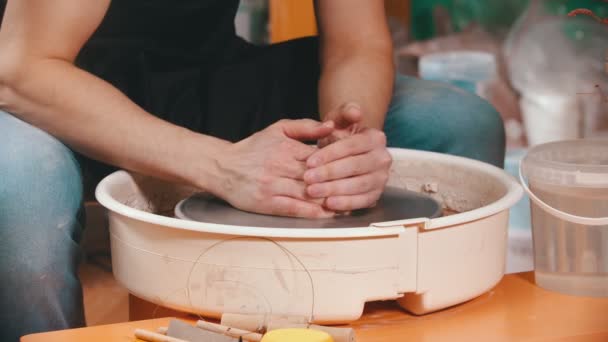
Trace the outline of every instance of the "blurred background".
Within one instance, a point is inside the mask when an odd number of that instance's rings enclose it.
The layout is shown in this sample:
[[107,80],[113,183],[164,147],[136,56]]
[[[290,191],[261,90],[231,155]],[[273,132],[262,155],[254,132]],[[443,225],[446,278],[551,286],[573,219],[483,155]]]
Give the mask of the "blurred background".
[[[520,161],[531,146],[552,141],[574,139],[599,139],[608,137],[608,25],[600,23],[603,18],[608,18],[608,1],[598,0],[385,0],[386,12],[395,48],[394,58],[399,73],[452,84],[475,93],[491,102],[502,115],[507,135],[507,155],[504,168],[516,178]],[[235,24],[239,35],[255,44],[268,44],[317,34],[312,0],[242,0]],[[511,211],[507,273],[533,270],[532,236],[530,225],[530,210],[528,198],[524,197]],[[588,9],[595,17],[584,15],[573,15],[576,9]]]

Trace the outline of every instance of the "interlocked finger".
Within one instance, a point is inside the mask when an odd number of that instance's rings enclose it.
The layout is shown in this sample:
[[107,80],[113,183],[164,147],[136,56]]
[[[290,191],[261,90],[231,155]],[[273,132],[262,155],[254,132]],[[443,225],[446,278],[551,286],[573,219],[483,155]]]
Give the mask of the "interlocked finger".
[[385,147],[386,143],[386,138],[383,132],[371,129],[366,129],[366,130],[337,141],[321,149],[310,156],[307,161],[307,166],[311,168],[317,167],[324,164],[347,157],[368,152],[379,147]]
[[379,171],[362,175],[361,176],[351,177],[323,183],[317,183],[307,186],[307,194],[312,197],[318,198],[322,198],[334,196],[352,195],[363,194],[382,187],[384,186],[387,177],[384,173]]
[[271,170],[271,172],[276,172],[276,176],[284,177],[296,180],[303,180],[304,174],[307,169],[305,163],[301,161],[291,160],[286,162],[280,163],[276,163],[274,167],[277,170]]
[[378,152],[372,152],[344,158],[316,168],[306,171],[304,175],[304,179],[308,184],[325,182],[344,178],[356,176],[372,172],[378,170],[378,167],[381,157]]
[[306,188],[306,184],[302,181],[286,178],[278,178],[272,185],[272,191],[274,195],[284,196],[289,197],[296,199],[310,202],[318,205],[322,205],[324,203],[324,199],[320,198],[313,198],[307,194]]
[[329,218],[335,215],[334,212],[325,209],[320,205],[284,196],[273,196],[270,202],[270,208],[268,213],[273,215],[304,218]]
[[349,211],[367,208],[374,206],[378,200],[381,194],[381,191],[375,190],[374,191],[364,194],[349,196],[336,196],[327,198],[325,205],[328,209],[336,211]]

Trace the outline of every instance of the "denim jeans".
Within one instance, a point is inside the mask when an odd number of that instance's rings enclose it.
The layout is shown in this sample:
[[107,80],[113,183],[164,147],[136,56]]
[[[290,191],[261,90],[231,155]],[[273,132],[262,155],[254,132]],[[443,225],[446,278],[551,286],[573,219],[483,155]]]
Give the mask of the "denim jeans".
[[50,135],[4,112],[0,112],[0,271],[4,279],[0,289],[0,341],[16,342],[20,336],[29,333],[84,325],[84,315],[81,288],[77,273],[80,251],[78,242],[82,231],[81,218],[82,190],[81,171],[72,151]]
[[[77,273],[80,252],[79,239],[83,229],[81,213],[83,192],[81,170],[73,152],[59,141],[43,131],[22,121],[7,113],[0,111],[0,272],[5,277],[0,292],[0,340],[9,342],[18,341],[19,337],[29,333],[78,327],[85,325],[81,287]],[[505,141],[502,120],[494,108],[479,97],[449,85],[398,76],[385,127],[389,146],[432,151],[468,157],[503,167]]]

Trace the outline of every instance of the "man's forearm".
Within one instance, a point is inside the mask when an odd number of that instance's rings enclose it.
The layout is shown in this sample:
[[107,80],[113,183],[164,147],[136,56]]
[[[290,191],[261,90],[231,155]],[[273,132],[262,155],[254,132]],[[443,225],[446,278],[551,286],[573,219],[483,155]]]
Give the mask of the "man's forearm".
[[322,63],[322,71],[319,86],[319,108],[322,120],[329,119],[328,114],[335,110],[340,106],[349,102],[355,102],[360,106],[363,113],[362,125],[382,130],[386,113],[391,99],[392,94],[395,70],[390,53],[374,53],[353,51],[343,58],[336,58]]
[[3,73],[0,88],[0,107],[5,110],[55,136],[74,149],[95,159],[134,171],[165,179],[203,187],[207,184],[193,184],[193,180],[212,178],[213,155],[225,142],[214,138],[201,135],[163,121],[147,113],[110,84],[62,60],[52,59],[39,59],[23,65],[13,74]]

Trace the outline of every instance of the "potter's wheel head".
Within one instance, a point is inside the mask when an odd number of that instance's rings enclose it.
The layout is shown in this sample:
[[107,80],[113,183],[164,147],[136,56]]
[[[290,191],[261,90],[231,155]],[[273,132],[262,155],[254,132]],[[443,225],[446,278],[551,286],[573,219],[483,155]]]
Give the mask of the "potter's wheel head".
[[176,206],[175,211],[176,216],[181,219],[217,224],[250,227],[273,228],[341,228],[366,227],[373,223],[385,222],[417,218],[431,218],[440,217],[442,209],[438,202],[428,196],[410,191],[395,188],[387,187],[375,207],[354,211],[348,215],[343,215],[328,219],[310,219],[294,218],[264,215],[242,211],[233,207],[224,201],[220,199],[207,194],[197,194],[182,201]]

